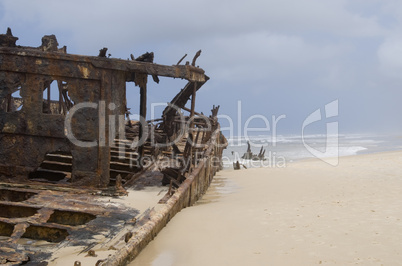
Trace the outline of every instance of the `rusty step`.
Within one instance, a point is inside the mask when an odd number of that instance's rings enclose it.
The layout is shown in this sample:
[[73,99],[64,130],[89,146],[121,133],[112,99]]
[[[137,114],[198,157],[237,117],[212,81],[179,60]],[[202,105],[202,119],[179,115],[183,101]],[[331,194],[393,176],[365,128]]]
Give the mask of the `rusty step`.
[[134,141],[124,140],[115,140],[114,139],[113,144],[118,144],[130,146],[133,142]]
[[58,155],[66,155],[71,156],[71,152],[63,151],[57,151],[53,152],[47,154]]
[[117,147],[121,146],[129,148],[131,148],[132,143],[130,140],[129,142],[123,141],[124,142],[120,141],[116,141],[116,139],[113,144],[112,143],[111,147]]
[[111,150],[110,154],[111,154],[112,157],[120,157],[118,156],[122,155],[127,158],[138,158],[138,156],[139,156],[137,152],[132,152],[128,151],[120,152],[118,150],[116,151]]
[[111,156],[111,162],[119,162],[128,164],[132,163],[138,159],[138,157],[133,157],[131,158],[123,156],[124,157],[115,156]]
[[134,164],[127,163],[115,162],[110,162],[110,170],[119,170],[131,172],[136,169]]
[[48,161],[53,161],[67,163],[72,163],[72,156],[70,155],[52,154],[48,154],[45,156],[45,160]]
[[127,147],[122,146],[122,147],[115,146],[111,146],[110,149],[110,151],[118,152],[118,151],[122,150],[130,152],[134,152],[135,150],[136,149],[132,149]]
[[116,145],[112,145],[111,147],[110,145],[110,150],[113,151],[119,151],[120,149],[130,151],[134,151],[136,150],[130,147],[132,146]]
[[[173,153],[173,151],[161,151],[163,155],[166,155],[171,156]],[[182,156],[183,154],[184,153],[180,151],[181,152],[175,155],[177,156]]]
[[139,136],[139,134],[134,132],[127,132],[126,130],[125,134],[125,138],[128,140],[132,140],[131,141],[135,139],[135,138]]
[[60,171],[65,172],[71,172],[72,170],[72,165],[71,163],[67,163],[54,161],[50,161],[44,160],[40,166],[40,168],[45,169]]
[[126,139],[114,139],[115,142],[123,142],[130,143],[133,141]]

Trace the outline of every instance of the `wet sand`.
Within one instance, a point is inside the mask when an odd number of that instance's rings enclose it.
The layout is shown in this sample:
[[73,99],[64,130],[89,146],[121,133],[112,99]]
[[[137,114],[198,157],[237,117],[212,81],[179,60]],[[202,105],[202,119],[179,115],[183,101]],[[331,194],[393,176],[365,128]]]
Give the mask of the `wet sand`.
[[236,171],[226,170],[218,173],[207,193],[199,203],[180,212],[173,219],[130,265],[307,265],[400,265],[402,257],[402,152],[381,153],[346,157],[341,158],[338,166],[334,167],[318,160],[307,160],[288,164],[286,168],[261,168]]

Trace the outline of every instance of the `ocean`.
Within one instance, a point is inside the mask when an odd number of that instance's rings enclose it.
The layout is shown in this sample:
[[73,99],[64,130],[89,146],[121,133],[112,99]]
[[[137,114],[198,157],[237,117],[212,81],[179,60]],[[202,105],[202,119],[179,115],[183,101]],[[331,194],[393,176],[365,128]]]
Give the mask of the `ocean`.
[[[250,136],[246,137],[242,136],[235,136],[228,139],[228,147],[224,150],[222,159],[224,168],[233,168],[233,163],[237,161],[241,164],[248,168],[259,167],[284,167],[289,163],[299,160],[318,157],[320,158],[348,156],[367,153],[372,153],[397,150],[402,149],[402,136],[370,134],[342,134],[335,136],[331,136],[316,134],[314,135],[306,135],[302,136],[294,135],[281,135],[274,137],[266,135]],[[260,154],[261,148],[265,151],[264,156],[265,160],[251,160],[242,158],[248,147],[248,141],[250,144],[251,152],[256,155]]]

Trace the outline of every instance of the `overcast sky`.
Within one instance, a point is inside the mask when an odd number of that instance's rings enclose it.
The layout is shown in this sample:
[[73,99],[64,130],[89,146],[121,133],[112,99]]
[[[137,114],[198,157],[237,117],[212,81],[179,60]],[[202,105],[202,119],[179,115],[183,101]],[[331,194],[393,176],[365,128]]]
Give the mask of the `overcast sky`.
[[[0,4],[0,29],[4,34],[10,26],[20,45],[39,46],[43,35],[56,34],[60,46],[66,45],[68,53],[91,55],[97,55],[101,48],[108,47],[112,57],[127,59],[131,53],[138,56],[145,52],[155,52],[155,63],[173,65],[186,53],[190,62],[197,50],[202,49],[202,54],[197,63],[211,78],[197,94],[197,110],[208,114],[213,104],[221,106],[220,113],[232,117],[237,127],[239,100],[241,104],[242,127],[249,117],[256,114],[266,117],[272,123],[272,116],[287,115],[277,125],[278,134],[292,133],[300,135],[302,122],[314,111],[335,100],[339,102],[339,116],[330,119],[338,122],[340,131],[344,133],[379,132],[402,133],[402,6],[402,1],[392,0],[297,0],[201,1],[178,0],[168,1],[98,0],[94,1],[76,0],[65,1],[49,0],[36,1],[2,0]],[[162,79],[157,87],[150,78],[149,103],[168,102],[184,86],[184,82]],[[134,113],[138,108],[138,88],[130,88],[129,100]],[[325,121],[317,124],[316,129],[325,131]],[[261,125],[262,120],[256,119],[250,124]]]

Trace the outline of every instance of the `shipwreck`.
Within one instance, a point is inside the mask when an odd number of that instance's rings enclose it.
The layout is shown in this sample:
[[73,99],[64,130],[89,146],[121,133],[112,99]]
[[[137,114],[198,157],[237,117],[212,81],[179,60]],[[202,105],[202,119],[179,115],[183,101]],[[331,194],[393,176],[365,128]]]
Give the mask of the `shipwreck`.
[[[107,57],[107,48],[100,49],[98,56],[87,56],[68,54],[66,47],[60,47],[54,35],[44,36],[40,47],[29,47],[17,45],[17,39],[8,28],[6,34],[0,34],[0,265],[51,265],[62,259],[65,265],[124,265],[131,261],[177,212],[197,201],[206,190],[214,175],[222,166],[222,152],[228,143],[221,132],[217,117],[219,106],[212,108],[211,114],[205,115],[195,110],[197,92],[209,79],[204,70],[195,65],[201,51],[197,52],[190,62],[181,63],[184,57],[176,64],[167,66],[154,63],[154,53],[147,53],[136,58],[132,55],[128,60]],[[147,120],[147,81],[159,83],[160,77],[177,78],[185,81],[184,85],[167,105],[159,119]],[[127,101],[137,100],[139,121],[130,121]],[[131,81],[139,90],[138,99],[127,99],[127,86]],[[135,196],[145,191],[161,191],[145,203]],[[71,256],[61,258],[61,250],[69,250]],[[95,258],[95,263],[89,264]]]

